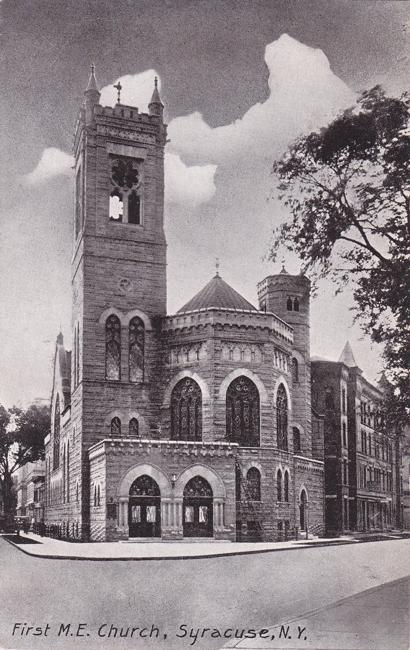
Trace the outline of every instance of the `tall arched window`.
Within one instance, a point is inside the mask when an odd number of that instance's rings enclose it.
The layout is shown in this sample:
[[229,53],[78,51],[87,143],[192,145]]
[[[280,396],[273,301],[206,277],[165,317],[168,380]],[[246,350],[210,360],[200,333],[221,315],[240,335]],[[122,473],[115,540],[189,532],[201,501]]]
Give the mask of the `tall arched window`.
[[299,301],[297,297],[294,300],[293,307],[295,309],[293,310],[298,312],[299,310]]
[[278,389],[277,393],[276,404],[277,439],[278,448],[282,450],[288,450],[288,402],[285,388],[282,383]]
[[113,437],[117,437],[121,436],[121,421],[118,417],[114,417],[111,421],[111,434]]
[[284,478],[284,500],[285,502],[289,502],[289,475],[288,471],[285,471]]
[[130,321],[129,328],[129,378],[130,382],[142,382],[144,379],[144,355],[145,333],[144,323],[139,317],[135,317]]
[[301,452],[301,441],[300,432],[298,428],[297,427],[293,427],[292,431],[293,435],[293,452],[297,454]]
[[202,394],[199,386],[192,378],[184,378],[177,383],[172,392],[171,399],[171,438],[174,440],[202,440]]
[[242,446],[251,447],[259,446],[260,442],[260,427],[259,423],[260,417],[259,394],[257,388],[253,382],[245,376],[241,376],[232,381],[228,388],[226,396],[226,416],[227,436],[229,441],[238,443]]
[[292,311],[293,309],[293,302],[291,297],[288,297],[287,302],[287,309],[288,311]]
[[297,359],[293,357],[292,360],[292,382],[294,383],[298,383],[299,381],[299,372],[298,361]]
[[66,474],[67,494],[67,502],[70,502],[70,449],[69,440],[67,443],[66,469]]
[[121,326],[119,318],[114,315],[112,315],[107,318],[105,329],[106,351],[106,368],[105,375],[107,380],[119,380],[121,373]]
[[252,501],[261,501],[261,478],[259,470],[254,467],[252,467],[248,470],[246,479],[247,481],[247,486],[249,497]]
[[106,324],[105,330],[106,348],[106,379],[111,380],[120,380],[121,352],[121,326],[119,318],[115,314],[108,317]]
[[54,415],[54,431],[53,454],[53,468],[54,470],[58,468],[60,463],[60,429],[61,425],[60,418],[60,411],[59,396],[57,396]]
[[282,473],[280,469],[279,469],[277,473],[277,501],[282,501]]
[[333,410],[335,408],[334,399],[334,392],[333,387],[327,387],[325,393],[325,408],[329,410]]
[[136,418],[132,418],[129,423],[129,436],[132,437],[139,437],[139,424],[137,419]]

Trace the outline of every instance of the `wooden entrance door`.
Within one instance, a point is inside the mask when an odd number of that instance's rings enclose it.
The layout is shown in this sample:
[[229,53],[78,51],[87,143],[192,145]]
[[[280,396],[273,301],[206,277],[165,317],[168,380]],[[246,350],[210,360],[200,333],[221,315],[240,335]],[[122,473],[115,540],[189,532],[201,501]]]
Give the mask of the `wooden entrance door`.
[[200,476],[196,476],[187,483],[184,490],[183,507],[183,529],[184,537],[213,537],[213,496],[212,489],[208,482]]
[[142,475],[135,480],[130,489],[128,518],[129,524],[129,537],[160,537],[161,533],[161,506],[160,491],[156,482],[150,477],[146,475]]

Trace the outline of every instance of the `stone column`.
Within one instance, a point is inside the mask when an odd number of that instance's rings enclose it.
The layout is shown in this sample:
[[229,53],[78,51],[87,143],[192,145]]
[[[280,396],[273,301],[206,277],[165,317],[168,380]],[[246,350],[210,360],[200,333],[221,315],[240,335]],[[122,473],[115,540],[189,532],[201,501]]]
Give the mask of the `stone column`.
[[124,534],[128,536],[129,531],[128,530],[128,503],[129,501],[128,497],[120,497],[119,502],[119,525],[120,531]]

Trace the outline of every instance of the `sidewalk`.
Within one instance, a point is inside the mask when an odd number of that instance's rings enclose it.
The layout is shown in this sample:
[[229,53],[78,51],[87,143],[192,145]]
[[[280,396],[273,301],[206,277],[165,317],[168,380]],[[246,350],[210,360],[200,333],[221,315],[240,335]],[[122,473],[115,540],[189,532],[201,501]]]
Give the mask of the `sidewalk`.
[[262,553],[332,545],[359,543],[349,536],[332,539],[293,540],[284,542],[248,543],[229,542],[212,540],[206,541],[157,542],[139,541],[78,543],[58,540],[31,533],[25,534],[21,532],[22,543],[18,544],[4,536],[7,540],[26,554],[43,558],[89,560],[145,560],[184,559]]
[[363,539],[349,535],[333,538],[321,538],[293,540],[280,542],[264,542],[254,543],[217,541],[219,540],[167,542],[167,541],[155,542],[135,539],[131,541],[115,542],[103,542],[83,543],[69,542],[41,536],[33,533],[20,533],[21,543],[16,543],[4,536],[6,540],[28,555],[44,558],[59,559],[94,560],[154,560],[204,558],[209,557],[250,554],[320,547],[334,545],[362,543],[366,541],[377,541],[381,539],[399,539],[401,535],[375,535],[374,539],[368,535]]
[[408,616],[410,600],[410,578],[406,577],[371,588],[291,620],[284,621],[272,627],[266,626],[267,639],[231,641],[222,647],[241,650],[273,650],[287,648],[291,650],[341,650],[409,650],[409,629]]

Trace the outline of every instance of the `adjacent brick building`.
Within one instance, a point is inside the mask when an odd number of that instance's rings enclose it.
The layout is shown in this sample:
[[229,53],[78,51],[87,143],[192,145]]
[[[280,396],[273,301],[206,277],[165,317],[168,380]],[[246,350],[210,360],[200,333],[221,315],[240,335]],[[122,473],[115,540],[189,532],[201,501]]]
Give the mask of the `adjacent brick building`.
[[66,351],[61,333],[57,339],[52,400],[52,428],[46,443],[46,524],[59,524],[66,535],[101,541],[153,536],[168,539],[200,537],[235,540],[248,539],[274,540],[298,529],[324,532],[323,426],[312,425],[309,336],[310,285],[307,278],[285,273],[270,276],[258,284],[259,307],[253,306],[217,275],[173,316],[166,315],[166,244],[164,232],[164,148],[166,141],[163,107],[156,85],[147,115],[119,102],[114,108],[102,107],[95,77],[92,72],[76,127],[75,144],[76,201],[72,274],[73,352]]
[[365,379],[355,360],[350,344],[347,343],[338,362],[316,359],[312,361],[312,404],[315,411],[323,417],[324,435],[326,522],[326,532],[331,535],[349,531],[382,530],[401,526],[400,497],[400,447],[394,431],[387,431],[383,421],[383,392]]

